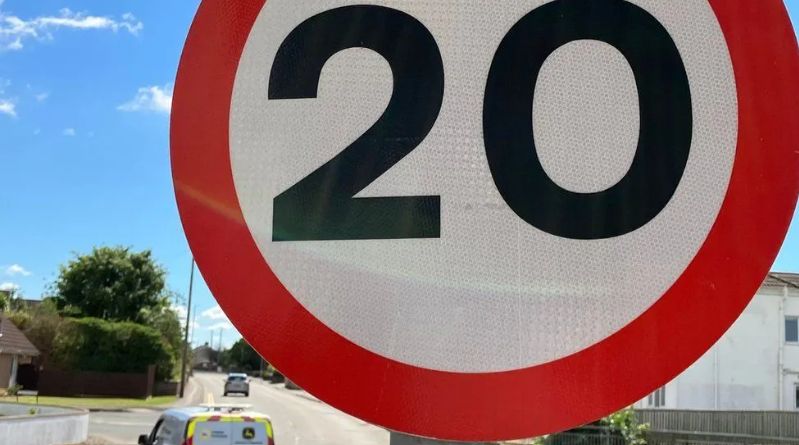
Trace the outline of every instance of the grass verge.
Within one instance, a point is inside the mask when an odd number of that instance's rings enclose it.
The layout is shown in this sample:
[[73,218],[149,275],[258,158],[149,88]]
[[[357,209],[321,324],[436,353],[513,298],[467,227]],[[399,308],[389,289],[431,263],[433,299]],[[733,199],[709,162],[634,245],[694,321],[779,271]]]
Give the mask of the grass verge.
[[[61,397],[52,397],[40,396],[38,399],[38,405],[46,405],[64,407],[87,409],[104,409],[108,410],[123,409],[146,408],[158,408],[167,406],[174,403],[178,398],[174,396],[161,396],[148,399],[101,398],[77,397],[73,398]],[[37,402],[36,397],[30,396],[22,396],[18,399],[19,403],[35,405]],[[17,403],[17,397],[2,397],[0,401]]]

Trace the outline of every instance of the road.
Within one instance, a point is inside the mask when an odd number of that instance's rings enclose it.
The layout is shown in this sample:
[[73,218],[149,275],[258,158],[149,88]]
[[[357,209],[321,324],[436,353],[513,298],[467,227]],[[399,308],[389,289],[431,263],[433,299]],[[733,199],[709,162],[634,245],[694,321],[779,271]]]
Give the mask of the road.
[[[190,402],[209,401],[216,403],[243,403],[252,405],[252,409],[269,415],[272,419],[275,430],[276,445],[389,445],[389,433],[341,412],[317,400],[303,391],[288,391],[281,385],[273,385],[257,379],[252,380],[249,398],[234,395],[222,397],[224,375],[208,373],[196,373],[193,380],[193,387],[187,388]],[[160,414],[149,410],[123,413],[93,413],[90,417],[90,435],[115,444],[135,444],[139,434],[149,432]]]

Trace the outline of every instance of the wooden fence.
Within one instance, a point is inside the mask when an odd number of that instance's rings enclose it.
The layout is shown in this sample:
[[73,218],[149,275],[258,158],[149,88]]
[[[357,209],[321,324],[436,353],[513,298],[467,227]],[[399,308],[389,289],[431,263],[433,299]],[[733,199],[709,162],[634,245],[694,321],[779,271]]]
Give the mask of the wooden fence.
[[[635,410],[640,423],[649,423],[651,429],[646,438],[648,445],[799,445],[799,412],[763,411],[733,411],[659,410]],[[552,435],[543,441],[543,445],[624,445],[624,439],[604,428],[585,427],[579,429]],[[535,442],[531,440],[507,442],[513,445],[528,445]]]
[[799,442],[799,412],[761,411],[711,411],[677,410],[635,410],[640,422],[650,424],[652,431],[669,432],[704,433],[715,433],[719,434],[769,438],[792,439]]
[[79,396],[90,396],[136,398],[145,399],[152,396],[155,383],[155,366],[149,366],[146,373],[110,373],[79,371],[67,371],[48,369],[41,372],[39,376],[38,387],[38,393],[42,396],[72,397]]

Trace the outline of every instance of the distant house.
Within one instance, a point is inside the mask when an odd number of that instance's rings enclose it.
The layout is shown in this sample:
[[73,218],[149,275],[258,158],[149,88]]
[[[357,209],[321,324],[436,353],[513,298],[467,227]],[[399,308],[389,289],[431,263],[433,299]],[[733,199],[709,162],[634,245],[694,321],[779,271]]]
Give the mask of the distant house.
[[19,298],[14,301],[20,307],[29,310],[34,310],[42,305],[42,300],[37,300],[29,299]]
[[17,370],[20,365],[30,364],[33,358],[40,354],[38,350],[10,320],[0,315],[0,389],[6,389],[15,386],[17,382]]
[[799,274],[771,272],[747,308],[724,336],[700,359],[675,379],[636,404],[637,408],[656,408],[686,410],[764,410],[799,411]]
[[202,346],[198,347],[193,350],[192,363],[192,368],[202,370],[215,370],[218,365],[219,353],[206,343]]

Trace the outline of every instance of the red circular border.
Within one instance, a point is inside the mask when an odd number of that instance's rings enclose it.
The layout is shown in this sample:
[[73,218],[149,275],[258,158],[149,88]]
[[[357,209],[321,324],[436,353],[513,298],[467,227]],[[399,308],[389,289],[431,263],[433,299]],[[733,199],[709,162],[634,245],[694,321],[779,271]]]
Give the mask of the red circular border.
[[179,209],[191,248],[214,296],[246,339],[278,368],[316,396],[357,417],[394,430],[441,439],[476,441],[537,436],[587,423],[635,401],[676,376],[709,349],[743,311],[771,266],[790,223],[799,189],[799,54],[790,20],[781,0],[710,0],[730,48],[737,83],[740,120],[738,146],[731,182],[717,221],[696,257],[670,290],[645,313],[612,336],[576,354],[546,364],[510,372],[467,374],[440,372],[411,366],[371,353],[329,329],[299,304],[278,280],[259,251],[242,216],[234,186],[229,157],[229,115],[233,86],[239,61],[253,24],[267,0],[205,1],[200,6],[183,53],[175,89],[171,136],[173,175]]

